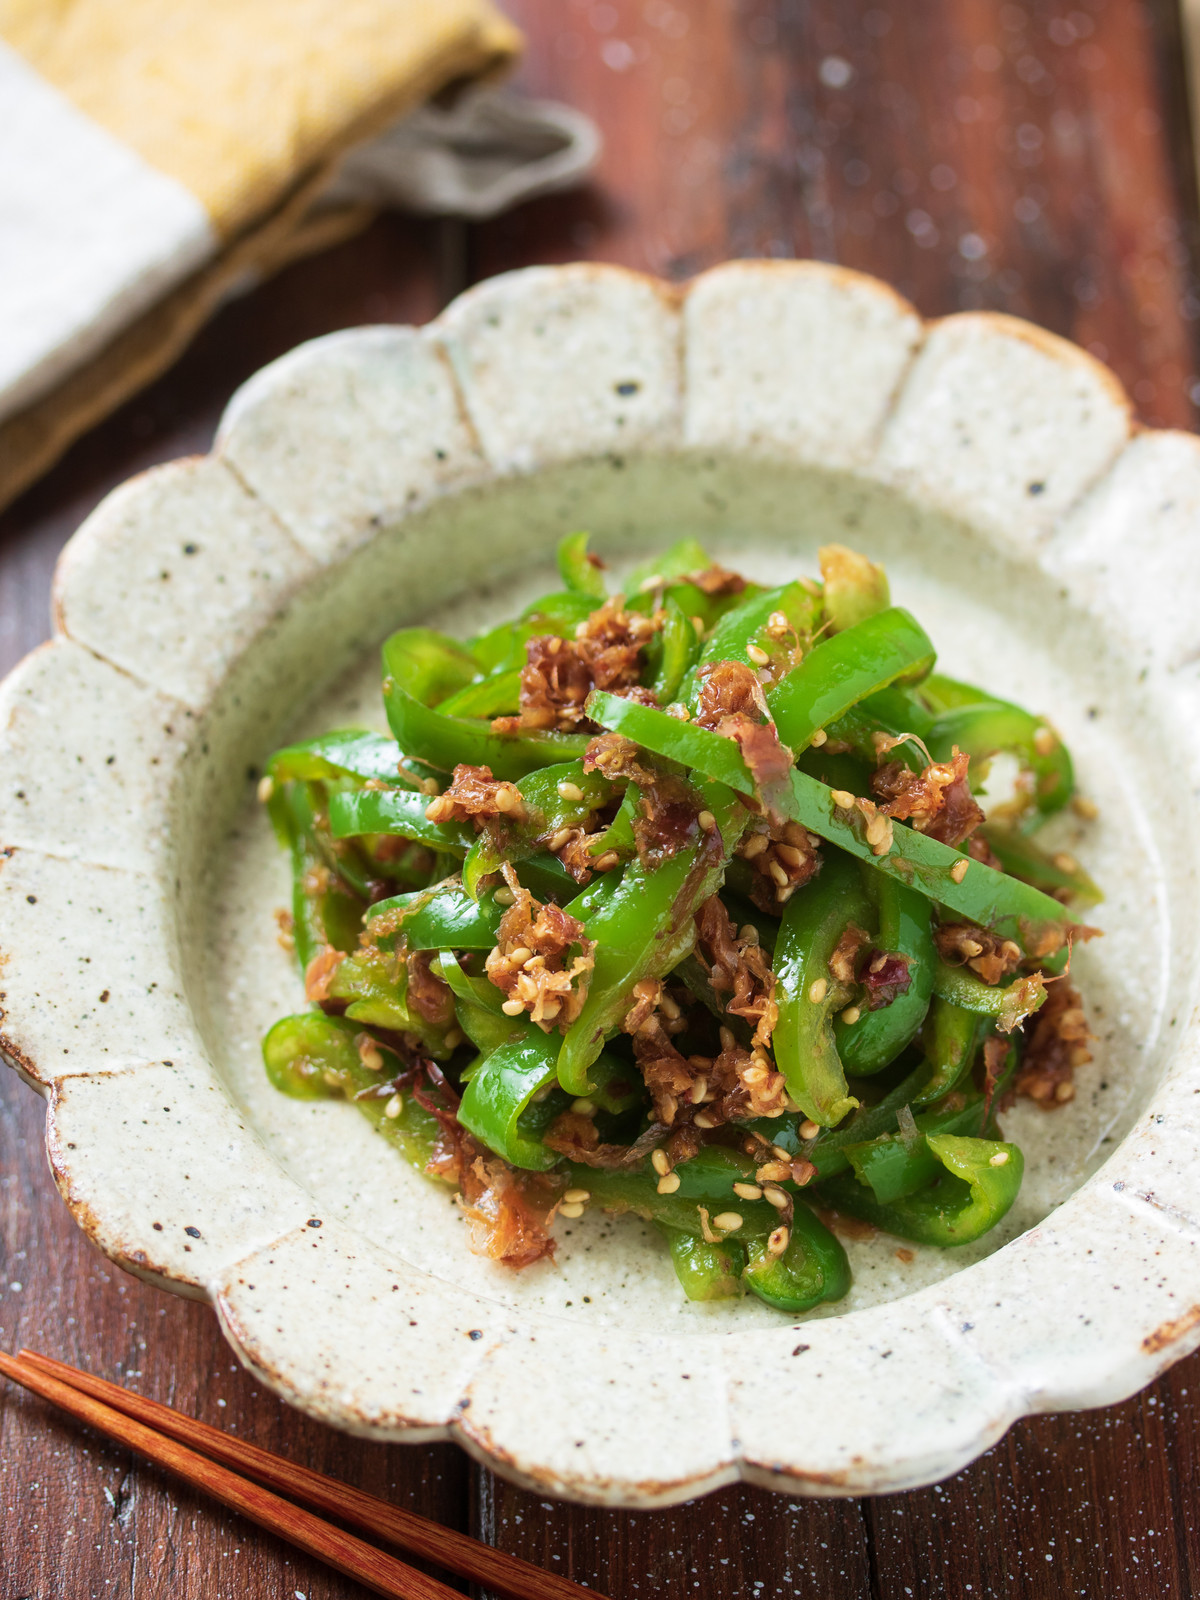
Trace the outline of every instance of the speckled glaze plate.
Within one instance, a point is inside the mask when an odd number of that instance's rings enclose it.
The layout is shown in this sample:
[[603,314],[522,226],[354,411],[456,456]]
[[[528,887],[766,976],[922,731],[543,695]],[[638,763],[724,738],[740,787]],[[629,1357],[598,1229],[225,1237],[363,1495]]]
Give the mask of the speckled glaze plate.
[[[1198,909],[1194,798],[1200,768],[1200,444],[1189,435],[1137,431],[1114,377],[1075,347],[1009,318],[970,313],[927,325],[882,283],[816,264],[732,263],[680,290],[604,266],[534,269],[479,285],[427,329],[363,328],[306,345],[250,380],[229,407],[214,455],[160,467],[115,491],[75,535],[58,568],[54,640],[27,658],[0,693],[0,1049],[47,1101],[49,1162],[73,1215],[112,1260],[167,1289],[212,1301],[237,1355],[292,1403],[341,1428],[388,1440],[450,1437],[517,1482],[580,1500],[648,1508],[743,1478],[797,1494],[863,1494],[919,1485],[963,1466],[1025,1412],[1105,1404],[1131,1393],[1200,1341],[1200,1059],[1194,1003]],[[805,1321],[780,1317],[755,1301],[689,1306],[642,1226],[589,1215],[563,1227],[558,1261],[514,1276],[468,1252],[461,1218],[443,1191],[415,1176],[346,1104],[292,1101],[268,1089],[258,1059],[261,1031],[301,997],[271,916],[287,895],[285,869],[253,804],[254,777],[274,744],[354,716],[382,726],[374,646],[393,627],[426,619],[463,633],[546,585],[557,537],[585,525],[616,570],[686,532],[757,578],[813,569],[817,544],[837,538],[887,563],[895,596],[925,620],[947,668],[1048,712],[1071,745],[1100,821],[1058,824],[1105,888],[1104,938],[1076,957],[1099,1044],[1072,1106],[1049,1115],[1022,1104],[1005,1125],[1029,1157],[1025,1189],[1003,1232],[958,1252],[906,1251],[883,1237],[850,1243],[856,1285],[847,1301]]]

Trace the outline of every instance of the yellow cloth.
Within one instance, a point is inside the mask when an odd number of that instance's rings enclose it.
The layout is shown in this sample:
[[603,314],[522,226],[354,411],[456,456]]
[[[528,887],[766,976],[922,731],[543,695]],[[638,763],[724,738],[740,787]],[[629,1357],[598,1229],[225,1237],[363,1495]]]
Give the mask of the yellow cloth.
[[197,199],[213,225],[213,255],[52,390],[0,424],[0,506],[41,473],[79,433],[166,367],[228,287],[250,268],[263,272],[364,224],[371,212],[359,207],[308,216],[309,206],[346,151],[375,136],[448,86],[504,72],[520,48],[520,35],[488,0],[0,0],[0,39],[84,116]]

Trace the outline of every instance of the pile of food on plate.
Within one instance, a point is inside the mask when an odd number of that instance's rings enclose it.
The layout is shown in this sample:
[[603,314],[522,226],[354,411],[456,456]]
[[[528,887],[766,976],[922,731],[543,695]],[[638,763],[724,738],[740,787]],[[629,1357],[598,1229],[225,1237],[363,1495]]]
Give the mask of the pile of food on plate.
[[[1091,1035],[1069,972],[1072,945],[1095,933],[1071,914],[1100,897],[1075,859],[1037,844],[1038,827],[1076,798],[1070,756],[1047,720],[934,670],[935,648],[912,614],[892,605],[883,569],[841,545],[820,551],[821,582],[801,577],[770,590],[718,565],[691,539],[649,560],[609,596],[602,564],[574,534],[558,549],[563,588],[465,644],[424,627],[399,630],[383,646],[383,700],[394,739],[359,729],[337,731],[276,753],[260,789],[294,866],[294,899],[280,936],[294,946],[312,1009],[278,1021],[263,1044],[270,1081],[295,1097],[345,1096],[411,1163],[457,1191],[479,1250],[516,1269],[555,1253],[554,1222],[594,1208],[646,1218],[659,1228],[686,1295],[700,1301],[750,1293],[789,1313],[841,1298],[850,1282],[839,1219],[933,1247],[977,1240],[1011,1208],[1022,1180],[1022,1151],[1002,1136],[998,1118],[1019,1094],[1050,1110],[1070,1102]],[[979,803],[990,773],[1007,791]]]

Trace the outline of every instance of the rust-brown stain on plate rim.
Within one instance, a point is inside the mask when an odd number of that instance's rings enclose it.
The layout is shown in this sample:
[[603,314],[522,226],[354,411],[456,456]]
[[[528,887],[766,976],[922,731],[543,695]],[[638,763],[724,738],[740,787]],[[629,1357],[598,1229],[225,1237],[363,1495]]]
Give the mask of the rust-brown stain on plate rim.
[[1148,1355],[1157,1353],[1184,1336],[1200,1322],[1200,1303],[1193,1306],[1179,1317],[1165,1322],[1142,1340],[1142,1348]]

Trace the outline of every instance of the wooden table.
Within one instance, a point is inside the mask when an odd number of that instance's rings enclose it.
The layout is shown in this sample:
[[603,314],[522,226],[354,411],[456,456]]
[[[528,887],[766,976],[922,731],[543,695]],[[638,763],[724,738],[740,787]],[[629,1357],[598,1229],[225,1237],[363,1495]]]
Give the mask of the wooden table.
[[[1199,392],[1196,198],[1176,16],[1168,0],[508,0],[530,37],[524,84],[584,106],[604,127],[607,152],[594,186],[481,226],[387,218],[353,242],[299,266],[223,312],[170,375],[97,430],[0,521],[0,670],[46,636],[51,569],[61,544],[108,489],[147,465],[208,447],[220,409],[238,382],[299,340],[359,322],[424,321],[468,282],[527,263],[601,257],[678,279],[732,255],[815,256],[884,275],[929,315],[982,306],[1027,316],[1079,341],[1115,367],[1148,422],[1191,428]],[[448,1445],[381,1448],[338,1436],[286,1410],[235,1365],[208,1310],[149,1289],[99,1258],[70,1222],[45,1170],[39,1102],[7,1072],[0,1079],[0,1347],[39,1346],[574,1577],[620,1600],[673,1596],[903,1600],[907,1597],[1192,1596],[1200,1589],[1200,1427],[1192,1420],[1200,1356],[1184,1362],[1146,1393],[1108,1411],[1026,1421],[966,1472],[927,1491],[858,1501],[790,1502],[742,1487],[660,1514],[605,1513],[552,1504],[508,1487]],[[330,1600],[364,1592],[142,1468],[24,1396],[0,1392],[0,1599]],[[905,1396],[895,1395],[896,1427],[904,1428]]]

